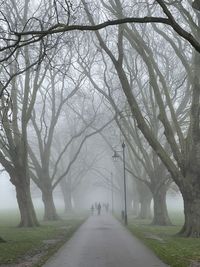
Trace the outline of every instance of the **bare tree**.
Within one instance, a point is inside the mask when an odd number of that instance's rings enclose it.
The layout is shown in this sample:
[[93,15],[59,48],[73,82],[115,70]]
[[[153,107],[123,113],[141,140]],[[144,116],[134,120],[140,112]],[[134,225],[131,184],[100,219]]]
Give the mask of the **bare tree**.
[[[29,13],[29,17],[24,18],[25,23],[13,24],[8,21],[5,13],[7,5],[3,5],[1,14],[2,18],[2,34],[3,46],[1,49],[3,62],[16,56],[18,49],[31,44],[41,41],[46,41],[49,35],[54,36],[77,30],[87,30],[94,31],[99,42],[100,47],[111,61],[119,78],[120,83],[138,127],[170,173],[173,179],[180,188],[184,200],[185,210],[185,224],[180,234],[187,236],[194,236],[199,237],[200,233],[200,227],[198,223],[200,218],[199,208],[200,204],[199,195],[200,190],[198,185],[199,173],[199,146],[200,142],[199,137],[199,111],[200,101],[198,68],[199,70],[199,58],[200,46],[198,37],[199,33],[198,16],[198,11],[194,11],[185,0],[185,6],[182,2],[157,0],[151,6],[147,3],[143,3],[143,8],[139,10],[137,4],[133,10],[139,16],[135,16],[126,9],[123,9],[120,0],[112,1],[111,6],[101,0],[101,8],[107,9],[107,11],[114,10],[111,14],[111,19],[101,23],[98,22],[98,15],[93,19],[86,2],[82,0],[83,5],[91,25],[83,25],[80,17],[75,21],[68,19],[66,24],[59,16],[63,17],[63,11],[67,13],[67,18],[73,17],[71,11],[72,9],[65,0],[66,7],[59,7],[58,5],[46,6],[46,0],[39,3],[48,19],[43,23],[38,16],[37,10],[38,5],[34,11],[36,16]],[[192,64],[191,78],[189,82],[192,96],[191,103],[189,107],[190,119],[187,126],[182,127],[177,117],[175,104],[173,105],[172,97],[166,89],[164,82],[152,58],[149,58],[149,49],[141,40],[143,36],[125,23],[156,23],[160,25],[159,29],[163,31],[170,28],[178,34],[176,40],[184,40],[192,46],[187,47],[188,57]],[[126,73],[126,68],[124,64],[123,44],[125,39],[131,44],[130,33],[134,35],[135,39],[135,48],[142,59],[145,63],[150,86],[159,109],[159,114],[158,118],[162,124],[166,140],[170,148],[170,153],[168,153],[152,131],[145,119],[138,98],[134,95],[129,78]],[[114,45],[114,52],[103,37],[109,38],[105,31],[101,34],[97,31],[111,25],[119,25],[118,30],[117,45]],[[193,7],[199,10],[198,1],[193,1]],[[165,109],[165,99],[167,104],[167,112]],[[182,25],[186,25],[188,30],[185,30]],[[6,87],[2,85],[2,93]],[[51,16],[53,11],[55,11],[55,16]],[[191,59],[191,53],[193,53],[193,59]],[[147,38],[151,39],[151,35]]]
[[[198,150],[196,149],[198,146],[198,140],[197,136],[199,121],[198,112],[197,112],[199,104],[198,87],[199,81],[194,71],[194,74],[192,86],[193,91],[192,102],[190,107],[191,113],[190,121],[186,138],[184,136],[185,134],[178,123],[172,103],[167,91],[164,91],[164,95],[167,99],[167,105],[169,109],[169,113],[165,111],[165,106],[162,93],[155,72],[156,71],[154,65],[148,59],[146,47],[143,50],[143,58],[147,67],[149,77],[149,81],[159,108],[159,119],[163,126],[165,131],[164,133],[171,150],[170,155],[167,152],[151,130],[144,117],[136,97],[132,92],[129,80],[124,69],[122,47],[123,41],[123,34],[129,33],[129,32],[125,25],[124,28],[119,27],[118,36],[118,57],[115,56],[105,42],[99,32],[95,32],[101,46],[101,47],[110,58],[117,72],[122,88],[130,107],[132,114],[137,122],[138,127],[167,168],[175,182],[179,187],[184,200],[185,222],[184,226],[181,232],[184,236],[192,236],[199,237],[199,226],[197,222],[199,217],[198,207],[199,205],[198,189],[197,185],[198,175]],[[164,11],[177,28],[176,29],[180,30],[180,28],[174,20],[166,5],[161,1],[159,1]],[[91,24],[95,24],[93,19],[86,5],[85,6]],[[122,14],[122,9],[118,0],[116,6],[120,17]],[[197,70],[198,62],[198,55],[195,56],[195,70]],[[177,138],[174,137],[176,132]],[[173,154],[173,160],[171,157]]]
[[[12,80],[10,87],[12,103],[8,106],[7,106],[5,97],[2,98],[2,105],[1,120],[2,124],[1,141],[0,161],[3,166],[10,176],[10,179],[16,189],[16,194],[21,216],[20,226],[33,226],[38,225],[30,194],[30,181],[27,160],[27,129],[33,107],[38,89],[44,78],[45,74],[45,70],[41,71],[42,64],[38,63],[35,67],[35,71],[27,68],[31,65],[31,60],[29,48],[27,46],[24,52],[24,59],[18,58],[22,65],[24,60],[27,70],[25,75],[20,75]],[[18,61],[14,61],[9,66],[9,71],[7,68],[7,73],[11,75],[17,72]]]
[[[45,81],[45,88],[42,87],[38,96],[39,103],[42,98],[42,106],[37,105],[31,117],[32,125],[34,129],[37,142],[35,143],[30,140],[29,143],[29,153],[32,165],[31,177],[38,186],[42,192],[42,197],[45,209],[44,216],[44,220],[54,220],[58,218],[53,200],[53,181],[52,174],[55,178],[54,168],[58,165],[54,156],[52,159],[52,154],[55,154],[54,148],[52,152],[52,146],[58,147],[57,135],[56,133],[59,124],[63,131],[68,129],[67,120],[65,121],[66,125],[66,128],[60,125],[64,113],[64,109],[66,110],[69,99],[73,97],[81,87],[83,79],[82,75],[75,82],[72,76],[71,77],[70,65],[72,54],[72,50],[68,59],[68,63],[65,62],[63,68],[59,64],[59,69],[56,68],[47,70]],[[62,141],[61,149],[60,153],[63,153],[63,143],[65,151],[72,140],[79,137],[83,133],[85,128],[79,130],[76,124],[76,134],[71,136],[71,141],[66,139]],[[40,149],[35,149],[36,146]],[[40,112],[37,111],[39,107]]]

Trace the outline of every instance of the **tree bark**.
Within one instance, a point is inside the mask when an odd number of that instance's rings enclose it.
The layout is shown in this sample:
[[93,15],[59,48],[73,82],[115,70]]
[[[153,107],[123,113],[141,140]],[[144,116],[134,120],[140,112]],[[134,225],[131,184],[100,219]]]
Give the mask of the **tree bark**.
[[140,205],[138,204],[140,204],[138,200],[134,199],[136,200],[133,200],[133,214],[134,216],[138,216],[140,208],[139,210],[139,207]]
[[19,208],[20,212],[21,219],[19,225],[19,227],[30,227],[39,226],[39,225],[34,208],[32,200],[30,191],[30,187],[29,182],[26,181],[26,178],[23,179],[23,181],[21,176],[20,179],[17,180],[21,182],[19,182],[14,184],[16,189],[16,195]]
[[[186,139],[187,151],[184,174],[184,178],[179,186],[183,198],[184,204],[184,208],[185,220],[184,225],[182,229],[179,234],[185,237],[195,237],[200,238],[200,175],[200,78],[199,74],[200,68],[200,56],[198,52],[194,52],[193,59],[193,68],[194,72],[192,96],[192,100],[190,116],[190,125]],[[200,15],[198,12],[198,24],[200,27]]]
[[72,206],[71,196],[71,192],[70,191],[64,195],[65,210],[65,212],[67,212],[72,211],[73,207]]
[[67,212],[72,211],[73,207],[72,206],[72,202],[71,187],[71,183],[66,181],[66,179],[61,180],[61,183],[60,183],[63,196],[64,203],[65,207],[65,212]]
[[150,219],[152,217],[151,210],[151,203],[152,197],[146,196],[148,197],[143,197],[141,201],[140,202],[141,205],[140,209],[140,213],[138,217],[140,219]]
[[59,219],[59,216],[57,214],[53,198],[53,193],[51,189],[47,187],[42,189],[42,198],[44,205],[44,220],[54,221]]
[[148,219],[152,218],[151,210],[151,206],[152,194],[147,185],[139,181],[136,182],[138,194],[140,205],[140,211],[138,217],[140,219]]
[[172,225],[171,221],[169,217],[167,208],[166,199],[167,188],[164,186],[162,186],[158,191],[153,194],[154,206],[154,215],[152,223],[154,225],[159,225],[163,226]]
[[200,188],[199,183],[194,183],[193,186],[189,186],[184,189],[181,189],[184,205],[184,209],[185,221],[181,231],[177,234],[184,237],[191,237],[200,238]]

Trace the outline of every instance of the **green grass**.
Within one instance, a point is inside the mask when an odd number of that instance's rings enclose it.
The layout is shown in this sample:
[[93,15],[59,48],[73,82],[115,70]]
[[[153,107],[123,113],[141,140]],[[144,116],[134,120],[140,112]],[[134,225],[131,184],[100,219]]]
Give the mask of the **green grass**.
[[[41,222],[41,227],[31,228],[17,228],[16,226],[19,220],[17,213],[5,213],[0,215],[0,235],[7,243],[0,243],[0,264],[17,263],[26,256],[30,257],[36,254],[43,252],[43,256],[40,262],[42,263],[65,242],[69,239],[74,232],[86,218],[86,215],[80,216],[72,215],[68,216],[62,220],[54,222]],[[58,239],[58,242],[52,245],[47,245],[42,241],[47,240],[51,240],[53,239]],[[38,264],[34,266],[40,266],[39,262]]]
[[[184,238],[176,236],[176,234],[181,228],[183,221],[183,217],[178,214],[171,214],[172,221],[175,226],[167,226],[169,227],[161,226],[153,226],[149,225],[150,221],[138,220],[129,217],[129,223],[128,227],[131,232],[140,239],[157,254],[159,258],[172,267],[188,267],[192,261],[200,261],[200,240],[192,238]],[[156,240],[156,236],[157,237],[163,240]]]

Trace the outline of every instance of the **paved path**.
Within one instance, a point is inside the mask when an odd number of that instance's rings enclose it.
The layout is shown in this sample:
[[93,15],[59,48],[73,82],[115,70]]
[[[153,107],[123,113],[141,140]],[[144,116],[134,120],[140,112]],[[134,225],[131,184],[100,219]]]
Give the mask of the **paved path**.
[[110,216],[103,215],[101,216],[92,216],[83,224],[69,241],[42,267],[164,267],[168,266],[163,263],[147,248],[137,239],[130,234],[117,220]]

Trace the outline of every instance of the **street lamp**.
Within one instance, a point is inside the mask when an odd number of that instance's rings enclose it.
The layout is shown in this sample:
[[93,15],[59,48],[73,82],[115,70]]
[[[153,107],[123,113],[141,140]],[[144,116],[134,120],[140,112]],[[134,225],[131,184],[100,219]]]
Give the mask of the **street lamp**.
[[125,144],[123,141],[122,146],[122,151],[116,151],[115,149],[113,156],[111,157],[115,160],[114,161],[118,160],[116,159],[120,157],[119,156],[117,152],[122,152],[123,154],[123,168],[124,184],[124,222],[126,226],[128,224],[127,209],[127,202],[126,197],[127,199],[126,192],[126,175],[125,160]]
[[114,212],[114,202],[113,189],[113,174],[111,171],[111,202],[112,208],[111,206],[112,211],[112,215]]

